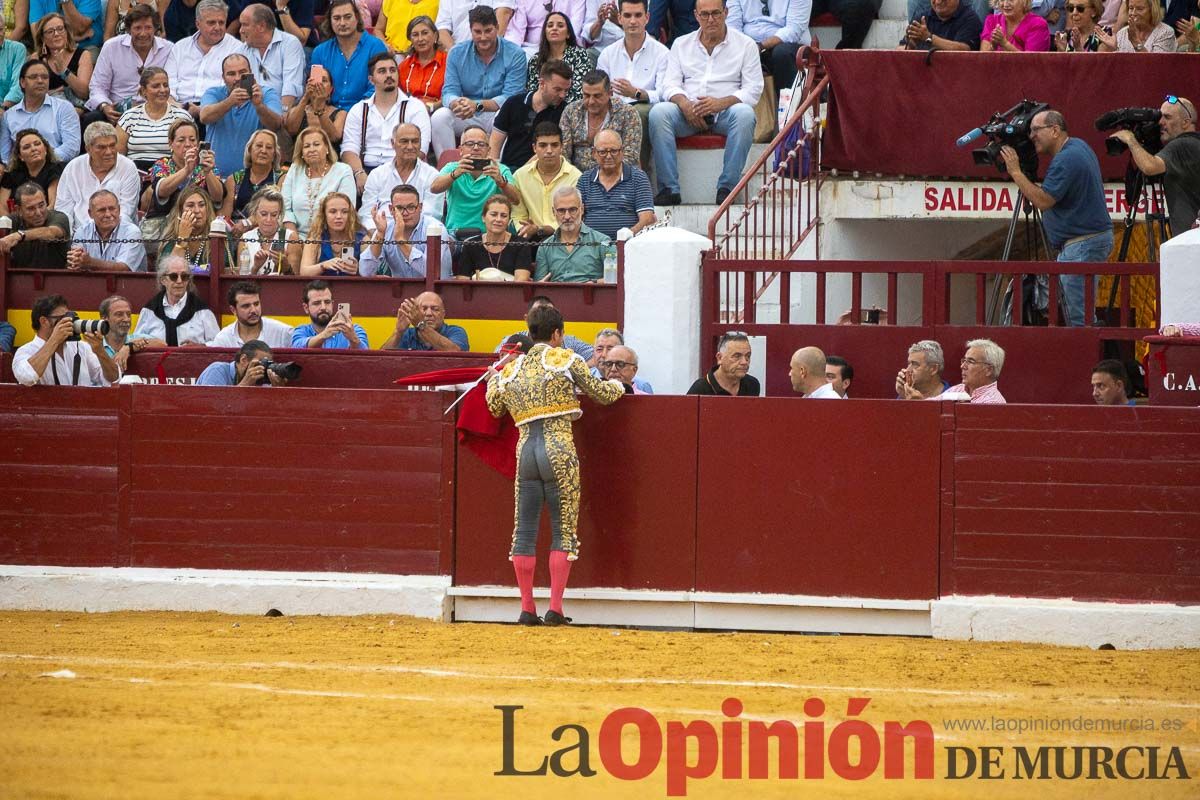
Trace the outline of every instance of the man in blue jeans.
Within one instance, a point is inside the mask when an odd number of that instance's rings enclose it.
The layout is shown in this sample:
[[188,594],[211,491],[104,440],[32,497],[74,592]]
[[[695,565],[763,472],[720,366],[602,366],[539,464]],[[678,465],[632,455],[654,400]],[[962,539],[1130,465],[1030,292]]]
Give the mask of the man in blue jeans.
[[721,204],[740,179],[753,137],[755,122],[754,110],[764,86],[757,45],[751,38],[727,25],[724,0],[697,0],[695,12],[700,30],[677,38],[669,53],[662,94],[664,101],[653,105],[649,114],[650,135],[659,191],[655,198],[655,205],[677,205],[681,204],[675,138],[708,130],[726,136],[722,171],[717,183],[716,204]]
[[[1042,212],[1043,226],[1050,244],[1059,251],[1058,262],[1106,262],[1113,246],[1112,224],[1104,198],[1103,183],[1097,157],[1087,144],[1079,139],[1069,137],[1066,121],[1058,111],[1048,110],[1033,116],[1029,135],[1039,156],[1050,157],[1045,179],[1040,187],[1021,172],[1018,155],[1012,147],[1004,146],[1001,151],[1008,173],[1026,198]],[[1060,281],[1068,325],[1081,327],[1086,321],[1084,305],[1084,275],[1062,275]]]

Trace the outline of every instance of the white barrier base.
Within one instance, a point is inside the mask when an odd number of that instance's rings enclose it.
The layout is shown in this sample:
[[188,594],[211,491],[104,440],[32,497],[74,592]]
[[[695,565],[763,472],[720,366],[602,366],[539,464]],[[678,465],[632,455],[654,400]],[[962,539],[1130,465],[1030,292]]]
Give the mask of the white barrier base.
[[1065,599],[1042,599],[984,596],[953,596],[934,601],[931,605],[932,634],[935,638],[961,640],[1023,642],[1098,648],[1107,644],[1118,650],[1200,648],[1200,606],[1184,606],[1165,603],[1118,603],[1082,602]]
[[339,615],[394,614],[449,621],[448,591],[450,576],[406,576],[367,574],[128,568],[74,568],[4,565],[0,567],[0,610],[39,610],[101,612],[134,610],[149,611],[214,611],[223,613],[261,615],[274,608],[286,615]]

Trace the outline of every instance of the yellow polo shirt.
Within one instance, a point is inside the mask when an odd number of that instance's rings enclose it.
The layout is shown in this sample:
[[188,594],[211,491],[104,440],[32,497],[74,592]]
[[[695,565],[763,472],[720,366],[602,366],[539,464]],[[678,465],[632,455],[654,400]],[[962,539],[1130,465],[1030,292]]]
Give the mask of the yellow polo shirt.
[[523,201],[514,210],[511,218],[517,228],[526,221],[531,220],[538,225],[557,229],[557,223],[553,211],[551,199],[554,191],[562,186],[575,186],[582,173],[564,157],[559,172],[549,184],[545,184],[537,171],[537,159],[535,157],[515,171],[513,179]]

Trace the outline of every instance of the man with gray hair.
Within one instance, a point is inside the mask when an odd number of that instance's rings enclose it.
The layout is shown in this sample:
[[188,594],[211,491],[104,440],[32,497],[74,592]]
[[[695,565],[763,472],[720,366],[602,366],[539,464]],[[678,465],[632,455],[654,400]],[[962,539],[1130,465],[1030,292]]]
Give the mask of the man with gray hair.
[[898,372],[896,380],[897,399],[905,399],[905,386],[915,388],[922,396],[929,397],[938,395],[950,388],[950,384],[942,376],[946,365],[942,347],[938,342],[931,340],[922,340],[912,344],[908,350],[908,359],[906,367]]
[[580,193],[575,186],[561,186],[552,194],[552,208],[559,227],[554,234],[544,240],[538,249],[534,281],[576,282],[602,282],[604,272],[603,261],[609,241],[604,235],[587,227],[583,222],[584,206]]
[[201,98],[208,89],[222,85],[222,63],[227,56],[242,51],[243,44],[226,32],[228,6],[220,0],[200,0],[195,7],[196,33],[174,44],[164,67],[170,76],[174,98],[198,120]]
[[835,390],[826,377],[826,357],[823,351],[816,347],[810,346],[796,350],[791,359],[789,375],[793,390],[807,399],[846,399]]
[[122,217],[132,222],[136,219],[141,182],[136,165],[128,158],[118,153],[118,140],[115,128],[108,122],[95,122],[86,129],[83,139],[85,152],[71,160],[64,168],[59,181],[55,208],[69,218],[73,229],[78,230],[92,221],[89,209],[92,196],[102,189],[112,192],[118,199]]
[[129,220],[122,217],[119,198],[109,189],[101,189],[93,193],[89,201],[89,222],[74,229],[73,244],[67,255],[67,269],[74,271],[93,271],[112,272],[143,271],[146,266],[146,252],[139,227]]
[[905,399],[929,399],[963,401],[975,404],[1005,404],[1006,400],[998,389],[997,382],[1004,365],[1005,351],[989,339],[977,339],[966,342],[967,351],[961,361],[962,382],[937,395],[927,396],[906,384],[904,388]]
[[636,376],[637,356],[631,349],[625,346],[624,336],[619,330],[612,328],[603,328],[596,335],[594,342],[594,356],[588,361],[593,376],[599,378],[606,378],[613,377],[624,382],[624,375],[620,374],[612,376],[608,375],[605,363],[612,360],[620,360],[620,356],[609,356],[611,352],[618,348],[628,351],[633,356],[632,361],[633,368],[629,383],[637,394],[653,394],[653,389],[650,383]]
[[695,381],[685,394],[692,395],[749,396],[758,396],[761,392],[760,382],[748,373],[751,357],[751,345],[748,335],[739,331],[729,331],[718,339],[716,365],[705,375]]

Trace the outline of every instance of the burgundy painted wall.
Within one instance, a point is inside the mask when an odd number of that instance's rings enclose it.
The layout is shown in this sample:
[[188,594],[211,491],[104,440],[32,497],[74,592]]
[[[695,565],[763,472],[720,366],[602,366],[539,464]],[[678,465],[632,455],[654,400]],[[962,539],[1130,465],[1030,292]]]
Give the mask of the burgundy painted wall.
[[1147,362],[1147,386],[1152,404],[1157,405],[1200,406],[1200,337],[1168,337],[1154,336],[1146,338],[1150,343],[1150,353]]

